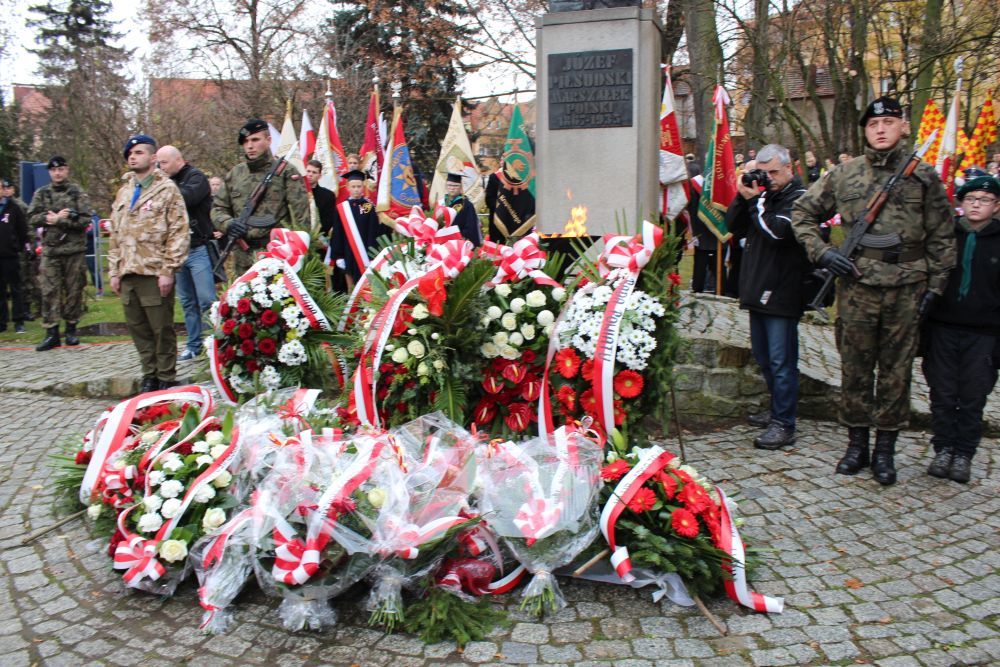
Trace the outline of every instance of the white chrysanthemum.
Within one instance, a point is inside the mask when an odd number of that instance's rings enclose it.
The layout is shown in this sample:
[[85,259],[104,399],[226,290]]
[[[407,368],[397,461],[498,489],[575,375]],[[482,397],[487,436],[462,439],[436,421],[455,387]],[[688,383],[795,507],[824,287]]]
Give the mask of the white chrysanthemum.
[[546,298],[544,293],[540,290],[533,290],[527,294],[526,299],[527,304],[531,307],[536,308],[544,306],[546,303]]
[[289,366],[294,366],[301,365],[306,362],[307,358],[305,349],[301,342],[297,340],[289,340],[284,343],[279,351],[278,356],[279,362]]
[[281,317],[289,328],[295,328],[301,317],[301,311],[296,305],[291,305],[284,308],[281,313]]
[[259,292],[266,291],[268,287],[264,279],[258,276],[250,280],[249,284],[250,288],[253,292]]
[[274,300],[281,300],[289,297],[290,294],[284,282],[282,281],[278,281],[271,285],[269,289],[270,296]]
[[414,307],[411,313],[414,320],[421,320],[426,318],[430,315],[428,308],[422,303],[417,303]]
[[501,283],[494,288],[497,294],[502,297],[507,298],[511,293],[511,286],[505,283]]
[[546,326],[554,322],[555,317],[551,311],[547,310],[543,310],[538,313],[537,318],[537,323],[543,326]]
[[172,498],[163,502],[160,511],[163,518],[170,519],[174,518],[178,513],[181,508],[182,503],[180,499],[176,498]]
[[155,512],[153,513],[145,513],[139,518],[138,527],[139,531],[143,533],[152,533],[158,531],[163,524],[163,520],[161,516]]
[[273,304],[273,300],[266,290],[264,291],[254,293],[252,299],[253,301],[263,308],[269,308]]
[[486,312],[486,314],[491,320],[498,319],[503,315],[503,311],[499,307],[494,305],[489,307]]
[[526,302],[523,298],[517,297],[512,300],[510,304],[510,309],[512,313],[519,314],[525,309]]
[[163,482],[165,478],[165,475],[162,471],[156,470],[149,472],[147,479],[151,486],[157,486]]
[[210,319],[210,323],[212,324],[213,328],[219,328],[221,325],[221,317],[219,313],[220,302],[215,300],[210,307],[210,311],[209,315]]
[[262,384],[268,389],[276,389],[280,387],[282,382],[280,374],[272,365],[267,365],[260,373],[259,377]]
[[516,329],[518,325],[516,317],[514,313],[505,313],[501,318],[500,322],[503,327],[509,331],[512,331]]
[[211,485],[207,484],[201,486],[194,494],[193,501],[197,503],[206,503],[216,496],[216,490]]
[[499,356],[500,352],[498,345],[492,342],[486,342],[481,346],[480,351],[483,356],[491,359]]
[[194,453],[207,453],[210,447],[206,440],[200,440],[192,444],[191,451]]
[[595,289],[593,293],[593,299],[594,305],[603,305],[607,303],[611,296],[613,291],[612,288],[607,285],[601,285]]

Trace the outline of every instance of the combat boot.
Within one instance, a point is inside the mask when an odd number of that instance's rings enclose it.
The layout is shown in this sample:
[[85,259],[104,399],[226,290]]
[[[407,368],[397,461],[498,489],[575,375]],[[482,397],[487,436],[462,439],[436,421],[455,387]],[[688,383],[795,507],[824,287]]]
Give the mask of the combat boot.
[[938,478],[947,479],[949,476],[949,471],[951,467],[953,458],[953,450],[950,448],[945,448],[935,454],[935,456],[927,470],[927,474]]
[[46,336],[40,344],[35,347],[36,351],[46,351],[60,346],[59,326],[57,325],[46,329]]
[[847,451],[837,464],[837,475],[855,475],[863,468],[867,468],[871,460],[868,454],[868,429],[863,426],[848,426],[847,431]]
[[874,453],[872,461],[873,478],[882,485],[891,485],[896,482],[897,476],[894,461],[895,447],[898,431],[889,431],[877,430],[876,435]]
[[71,323],[67,322],[65,329],[65,344],[68,346],[74,346],[79,345],[80,341],[76,329],[76,323]]

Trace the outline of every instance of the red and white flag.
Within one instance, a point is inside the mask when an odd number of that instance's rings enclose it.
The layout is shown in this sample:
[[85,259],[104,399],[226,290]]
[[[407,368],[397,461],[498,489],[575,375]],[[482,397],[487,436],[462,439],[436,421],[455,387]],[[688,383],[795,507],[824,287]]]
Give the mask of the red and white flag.
[[319,132],[317,137],[314,158],[324,164],[319,184],[338,195],[341,177],[346,171],[346,155],[336,125],[336,111],[332,99],[328,99],[324,109]]
[[304,109],[300,129],[300,136],[299,140],[300,156],[303,162],[307,162],[312,158],[316,145],[316,134],[309,118],[308,111]]
[[955,66],[958,77],[952,103],[948,111],[944,132],[937,158],[936,169],[944,185],[949,198],[953,202],[955,185],[954,181],[955,173],[958,163],[958,155],[960,147],[959,136],[960,101],[962,88],[961,67],[961,57]]
[[361,170],[368,174],[373,183],[379,183],[380,175],[384,162],[384,150],[385,143],[380,130],[379,99],[377,88],[371,94],[365,127],[363,143],[359,151]]
[[665,83],[660,112],[659,171],[659,177],[662,193],[661,211],[669,220],[673,220],[684,211],[690,196],[688,181],[688,175],[675,109],[669,67],[665,67]]

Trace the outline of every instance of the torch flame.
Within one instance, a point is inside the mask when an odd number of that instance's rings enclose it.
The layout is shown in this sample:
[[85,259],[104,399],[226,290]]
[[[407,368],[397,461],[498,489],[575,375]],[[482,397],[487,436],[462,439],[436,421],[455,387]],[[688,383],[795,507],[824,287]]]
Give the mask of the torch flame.
[[588,208],[582,204],[571,208],[571,215],[564,228],[563,236],[578,237],[587,235],[587,229],[586,224]]

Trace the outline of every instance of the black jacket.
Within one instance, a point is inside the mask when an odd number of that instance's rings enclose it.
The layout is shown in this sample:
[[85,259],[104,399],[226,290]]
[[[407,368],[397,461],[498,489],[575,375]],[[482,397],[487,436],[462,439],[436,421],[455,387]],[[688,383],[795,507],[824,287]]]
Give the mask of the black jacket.
[[24,249],[27,242],[27,232],[26,217],[24,212],[12,199],[2,198],[0,202],[0,258],[7,259],[17,258]]
[[804,250],[797,242],[791,228],[791,214],[793,203],[805,193],[801,180],[797,176],[778,193],[767,192],[748,201],[738,194],[726,215],[735,239],[746,237],[740,275],[739,295],[742,308],[768,315],[801,318],[805,306],[806,296],[803,283],[811,267]]
[[928,316],[928,323],[967,330],[989,335],[1000,335],[1000,219],[995,218],[976,234],[976,244],[971,262],[971,279],[969,289],[964,298],[959,299],[959,291],[963,274],[963,259],[966,245],[971,234],[957,218],[955,227],[957,255],[955,268],[951,271],[943,296]]
[[456,209],[456,216],[453,223],[460,231],[463,237],[472,242],[474,246],[478,246],[482,244],[482,238],[480,221],[473,204],[465,196],[460,196],[455,200],[448,203],[449,197],[445,196],[445,205]]
[[203,245],[212,238],[214,228],[211,221],[211,211],[213,199],[208,180],[202,172],[189,164],[185,164],[175,175],[171,177],[180,190],[184,200],[189,218],[190,234],[190,246],[194,248]]
[[335,226],[339,224],[336,198],[331,190],[318,185],[312,185],[313,198],[319,214],[319,220],[322,233],[329,237]]
[[[392,229],[381,223],[373,204],[364,198],[347,200],[352,212],[363,246],[367,251],[368,258],[372,261],[379,250],[378,237],[392,234]],[[335,260],[344,258],[346,266],[346,273],[356,280],[360,278],[364,268],[358,264],[346,233],[344,223],[341,218],[341,212],[338,206],[338,223],[334,226],[331,238],[330,255]]]

